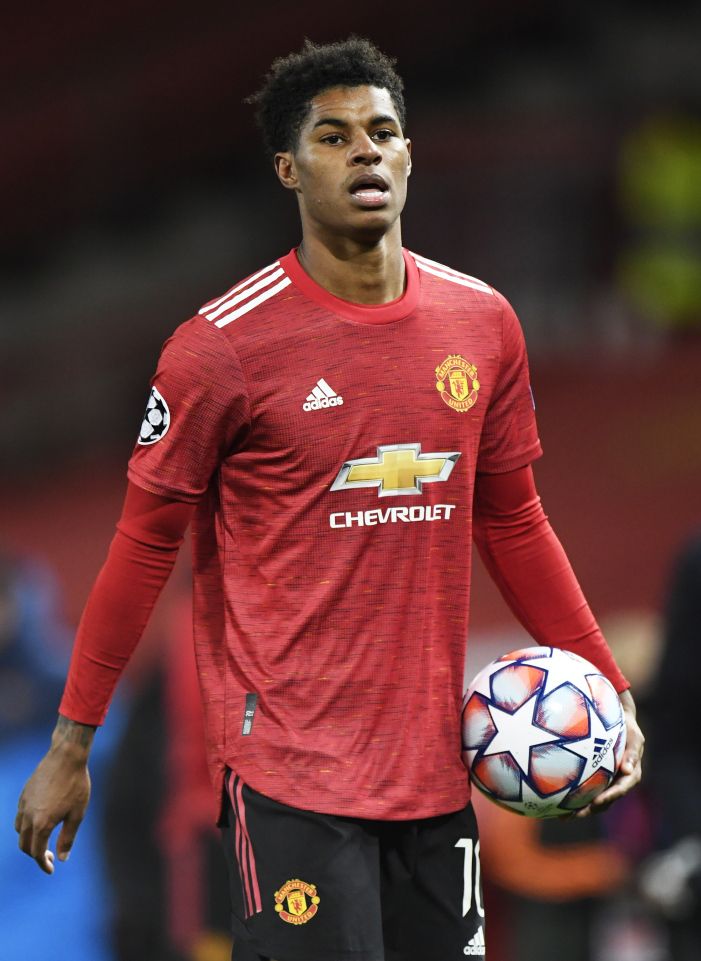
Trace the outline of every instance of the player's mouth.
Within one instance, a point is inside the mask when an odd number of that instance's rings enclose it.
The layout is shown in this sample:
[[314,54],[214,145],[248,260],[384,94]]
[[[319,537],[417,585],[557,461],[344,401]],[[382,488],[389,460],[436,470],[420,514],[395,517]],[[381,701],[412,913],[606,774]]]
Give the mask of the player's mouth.
[[353,202],[358,206],[364,208],[374,208],[382,206],[387,203],[389,196],[389,188],[385,180],[380,175],[364,173],[355,178],[349,189]]

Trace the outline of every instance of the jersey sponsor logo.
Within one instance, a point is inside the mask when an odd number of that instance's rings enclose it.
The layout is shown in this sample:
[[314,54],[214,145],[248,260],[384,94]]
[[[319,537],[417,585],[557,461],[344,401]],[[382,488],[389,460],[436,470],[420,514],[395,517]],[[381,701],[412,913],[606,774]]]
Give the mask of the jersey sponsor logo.
[[169,407],[165,399],[156,388],[152,386],[138,438],[138,444],[146,446],[157,442],[167,433],[171,420]]
[[468,942],[468,943],[463,950],[464,955],[469,956],[485,956],[486,952],[485,940],[482,926],[481,924],[476,933]]
[[290,879],[279,890],[274,893],[275,909],[280,919],[290,924],[297,925],[305,924],[317,914],[320,901],[316,886],[298,879]]
[[343,405],[343,397],[337,394],[328,384],[324,378],[320,378],[310,394],[307,397],[302,406],[304,411],[309,411],[338,406]]
[[462,412],[469,410],[476,403],[480,386],[477,376],[477,368],[458,353],[447,357],[435,370],[436,380],[436,388],[444,402],[454,410]]
[[421,453],[421,443],[384,445],[377,446],[377,457],[346,460],[329,490],[334,491],[361,488],[377,488],[379,497],[422,494],[424,484],[447,481],[461,453],[451,452]]
[[438,504],[434,505],[416,505],[409,507],[393,507],[355,512],[351,511],[332,513],[329,517],[330,527],[335,528],[348,528],[356,526],[360,527],[391,523],[449,520],[451,513],[455,508],[455,504]]

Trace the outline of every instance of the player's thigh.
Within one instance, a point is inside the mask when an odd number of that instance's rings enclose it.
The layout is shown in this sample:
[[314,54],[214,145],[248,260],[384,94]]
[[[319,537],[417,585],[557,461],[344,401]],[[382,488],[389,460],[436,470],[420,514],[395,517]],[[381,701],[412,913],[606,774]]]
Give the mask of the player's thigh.
[[380,895],[379,849],[377,837],[358,821],[289,807],[254,792],[233,775],[228,780],[228,805],[222,833],[229,873],[234,941],[233,961],[258,961],[262,959],[294,961],[383,961]]
[[464,957],[485,957],[485,933],[477,825],[472,806],[450,815],[413,822],[411,830],[382,845],[382,891],[385,961],[418,961]]

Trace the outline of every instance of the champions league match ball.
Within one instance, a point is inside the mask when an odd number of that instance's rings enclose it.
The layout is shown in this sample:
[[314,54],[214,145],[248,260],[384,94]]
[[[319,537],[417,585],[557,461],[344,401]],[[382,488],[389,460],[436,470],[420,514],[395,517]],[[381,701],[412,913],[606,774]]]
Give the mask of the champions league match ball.
[[473,784],[492,801],[517,813],[536,818],[562,817],[586,806],[610,784],[622,760],[626,741],[626,727],[621,702],[613,686],[594,665],[573,653],[555,648],[537,646],[508,653],[487,665],[473,679],[463,700],[462,733],[463,757]]

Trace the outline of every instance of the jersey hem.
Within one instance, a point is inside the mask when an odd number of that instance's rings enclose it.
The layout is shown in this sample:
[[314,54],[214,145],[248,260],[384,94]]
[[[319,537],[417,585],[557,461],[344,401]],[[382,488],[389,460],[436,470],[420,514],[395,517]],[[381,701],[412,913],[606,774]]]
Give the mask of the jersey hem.
[[[223,796],[218,790],[219,785],[224,785],[227,769],[239,776],[244,783],[260,794],[282,804],[301,810],[307,810],[315,813],[373,821],[407,821],[440,816],[457,812],[463,809],[471,799],[472,794],[467,771],[464,784],[455,791],[456,801],[435,802],[412,807],[410,812],[406,811],[406,802],[390,801],[383,804],[377,797],[363,796],[353,803],[346,804],[329,801],[312,806],[300,804],[300,797],[292,792],[282,791],[271,794],[268,785],[263,785],[258,777],[256,768],[248,768],[240,763],[240,759],[236,764],[227,762],[218,767],[215,779],[215,790],[220,818]],[[358,808],[363,806],[372,801],[376,809],[358,814]]]

